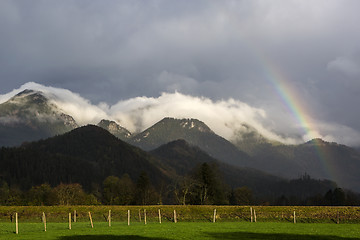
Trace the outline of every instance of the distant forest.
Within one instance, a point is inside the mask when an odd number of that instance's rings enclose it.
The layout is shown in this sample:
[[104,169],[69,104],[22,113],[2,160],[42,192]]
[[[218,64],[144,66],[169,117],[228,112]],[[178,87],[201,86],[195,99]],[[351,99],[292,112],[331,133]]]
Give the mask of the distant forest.
[[[198,205],[296,205],[352,206],[360,205],[360,196],[350,191],[345,191],[340,188],[331,189],[323,195],[316,195],[304,198],[294,195],[290,196],[266,197],[261,198],[254,196],[252,189],[245,186],[233,189],[226,185],[218,172],[215,164],[203,163],[195,168],[192,173],[184,177],[180,177],[168,184],[161,184],[157,187],[154,187],[145,171],[140,174],[137,180],[133,182],[128,174],[124,174],[122,177],[112,176],[107,176],[100,186],[94,183],[90,191],[85,191],[80,183],[61,184],[52,187],[50,184],[46,183],[40,185],[34,186],[27,190],[22,190],[19,186],[15,185],[9,186],[7,182],[3,180],[0,181],[0,205],[5,205],[9,206],[16,205],[91,205],[149,205],[174,204],[183,205],[187,204]],[[298,179],[290,181],[287,187],[292,188],[303,185],[310,186],[312,181],[317,181],[312,179],[309,176],[305,175]]]
[[360,195],[337,187],[336,183],[328,180],[316,180],[305,174],[297,179],[289,180],[277,177],[249,168],[239,168],[219,162],[207,155],[198,148],[190,146],[184,141],[175,141],[150,152],[146,152],[120,140],[102,128],[94,126],[86,126],[74,130],[66,134],[35,142],[23,144],[19,147],[9,148],[4,147],[0,148],[0,205],[95,205],[99,204],[112,205],[154,205],[158,204],[201,205],[327,205],[331,206],[348,205],[360,205]]

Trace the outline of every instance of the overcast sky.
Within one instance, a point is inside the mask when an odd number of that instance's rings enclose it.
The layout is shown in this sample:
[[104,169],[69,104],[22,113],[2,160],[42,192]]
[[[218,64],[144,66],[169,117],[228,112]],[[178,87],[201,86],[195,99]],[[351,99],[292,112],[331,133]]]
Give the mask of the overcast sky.
[[310,118],[319,124],[318,129],[322,129],[322,136],[331,135],[330,139],[354,145],[360,145],[360,26],[360,0],[296,0],[199,1],[165,1],[75,0],[48,1],[34,0],[19,1],[13,0],[0,0],[0,94],[3,95],[29,82],[66,89],[78,93],[95,105],[104,102],[111,106],[139,96],[161,99],[161,94],[178,92],[191,97],[201,96],[213,102],[233,99],[265,112],[268,122],[275,131],[286,131],[286,126],[295,125],[296,120],[271,83],[269,68],[281,73],[282,80],[295,91]]

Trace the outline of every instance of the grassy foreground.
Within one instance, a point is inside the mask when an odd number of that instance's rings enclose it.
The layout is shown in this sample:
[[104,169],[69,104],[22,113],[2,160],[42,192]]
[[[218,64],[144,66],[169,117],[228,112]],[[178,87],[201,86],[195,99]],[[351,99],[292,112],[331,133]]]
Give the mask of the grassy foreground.
[[[0,205],[0,239],[19,239],[23,240],[32,239],[73,240],[79,239],[93,240],[97,239],[106,240],[113,240],[138,239],[142,240],[161,239],[262,239],[286,240],[291,239],[331,240],[354,239],[360,240],[360,207],[292,207],[255,206],[251,209],[256,210],[257,222],[250,223],[250,206],[173,206],[164,205],[160,206],[15,206],[9,207]],[[19,234],[15,235],[15,213],[19,214]],[[42,218],[43,211],[46,215],[47,223],[47,230],[45,233]],[[109,210],[111,210],[112,227],[108,227],[107,218]],[[91,229],[88,212],[91,212],[95,227]],[[72,229],[68,230],[69,213],[72,213]],[[131,213],[131,225],[127,226],[127,215],[129,209]],[[216,223],[212,223],[214,210],[216,208]],[[144,224],[144,209],[147,214],[147,225]],[[176,210],[178,223],[174,223],[174,210]],[[162,223],[159,223],[158,213],[161,209]],[[77,222],[73,223],[76,209]],[[294,211],[296,211],[296,225],[293,216]]]
[[143,240],[160,239],[255,239],[269,240],[270,239],[283,240],[295,239],[308,240],[329,240],[356,239],[360,240],[360,224],[344,224],[316,223],[309,223],[295,224],[289,223],[259,222],[255,223],[243,222],[222,222],[218,223],[202,222],[182,222],[176,223],[166,222],[161,224],[153,222],[146,225],[138,222],[133,223],[129,226],[123,222],[113,222],[110,228],[105,221],[94,224],[93,230],[87,222],[72,223],[72,229],[68,230],[68,224],[64,223],[49,223],[47,227],[47,232],[44,232],[43,224],[39,223],[24,223],[19,226],[19,235],[14,234],[15,228],[14,223],[0,223],[0,239],[20,239],[24,240],[33,239],[70,240],[82,239],[91,240],[99,239],[104,240],[123,240],[128,239],[132,240],[137,239]]

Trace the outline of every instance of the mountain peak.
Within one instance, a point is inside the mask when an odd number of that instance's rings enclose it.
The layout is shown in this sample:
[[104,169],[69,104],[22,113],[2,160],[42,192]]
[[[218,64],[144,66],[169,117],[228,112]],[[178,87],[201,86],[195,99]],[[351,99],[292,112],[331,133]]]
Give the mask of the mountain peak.
[[138,134],[133,138],[133,144],[145,149],[150,150],[160,146],[160,145],[179,139],[183,139],[187,140],[199,137],[199,134],[214,134],[210,128],[204,123],[196,119],[178,119],[166,117],[149,128]]
[[203,122],[197,119],[189,118],[178,119],[174,118],[167,117],[165,118],[158,123],[161,124],[177,124],[184,129],[189,130],[194,129],[192,130],[197,130],[201,132],[206,132],[213,133],[213,131]]
[[131,137],[131,133],[126,129],[118,124],[114,121],[102,119],[97,125],[98,126],[104,129],[105,129],[118,138],[122,140],[125,140]]
[[332,146],[345,147],[350,148],[345,145],[339,144],[335,142],[328,142],[320,138],[317,138],[313,139],[303,144],[303,145],[312,146],[321,146],[323,147],[328,146]]
[[26,89],[25,90],[17,94],[5,102],[0,104],[0,134],[2,137],[0,140],[0,146],[7,146],[20,145],[22,142],[36,140],[64,133],[78,127],[78,126],[74,119],[60,110],[56,105],[50,102],[48,98],[44,96],[43,92]]
[[164,145],[173,146],[179,146],[186,147],[190,147],[189,143],[188,143],[183,139],[177,139],[179,140],[175,140],[170,142]]
[[37,91],[28,89],[25,89],[25,90],[17,94],[11,98],[10,98],[9,102],[13,103],[17,103],[19,104],[23,103],[23,104],[27,103],[34,104],[43,104],[48,102],[48,100],[43,94],[41,91]]
[[26,89],[21,92],[15,95],[16,96],[20,97],[23,96],[32,94],[37,92],[39,92],[34,90],[28,89]]
[[305,143],[304,145],[311,145],[322,146],[329,145],[330,143],[320,138],[315,138]]
[[193,146],[184,140],[180,139],[165,144],[149,152],[158,158],[162,160],[158,162],[158,165],[162,164],[168,169],[172,170],[173,174],[184,175],[188,173],[197,165],[206,162],[215,162],[216,160],[203,151],[197,146]]

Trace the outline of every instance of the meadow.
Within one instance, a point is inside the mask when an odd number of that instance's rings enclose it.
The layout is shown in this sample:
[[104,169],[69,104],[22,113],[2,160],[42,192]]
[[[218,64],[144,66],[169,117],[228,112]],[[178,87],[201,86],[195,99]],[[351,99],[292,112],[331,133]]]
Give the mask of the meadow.
[[[219,239],[306,239],[324,240],[360,239],[360,208],[356,207],[272,207],[258,206],[252,207],[256,212],[251,223],[250,206],[244,206],[74,206],[4,207],[0,206],[0,239],[49,239],[64,240],[87,239],[91,240],[96,239],[106,240],[123,239]],[[15,222],[14,215],[17,211],[19,218],[19,234],[15,234]],[[47,221],[45,233],[42,219],[42,211],[46,214]],[[111,228],[107,222],[109,209],[111,212]],[[90,224],[88,212],[91,212],[94,228]],[[177,214],[177,223],[174,223],[174,209]],[[147,224],[144,223],[144,210],[146,210]],[[71,213],[71,231],[69,227],[69,213]],[[128,210],[130,210],[130,225],[128,225]],[[296,211],[296,225],[292,213]],[[159,208],[161,212],[161,225],[159,221]],[[214,224],[214,209],[216,209],[216,215]],[[77,217],[75,223],[74,214],[75,209]]]
[[66,223],[54,223],[48,224],[47,232],[44,232],[42,223],[25,223],[19,226],[19,235],[14,234],[14,225],[9,223],[0,223],[0,239],[20,239],[24,240],[33,239],[69,240],[82,239],[92,240],[99,239],[103,240],[140,239],[197,239],[275,239],[279,240],[292,239],[334,240],[347,239],[360,239],[360,224],[341,224],[319,223],[302,223],[298,224],[273,222],[259,222],[255,223],[245,222],[221,222],[217,223],[203,222],[182,222],[174,223],[166,222],[161,224],[153,222],[146,225],[138,222],[134,223],[129,226],[123,222],[113,222],[110,228],[106,222],[95,223],[93,228],[86,222],[73,223],[70,231]]

